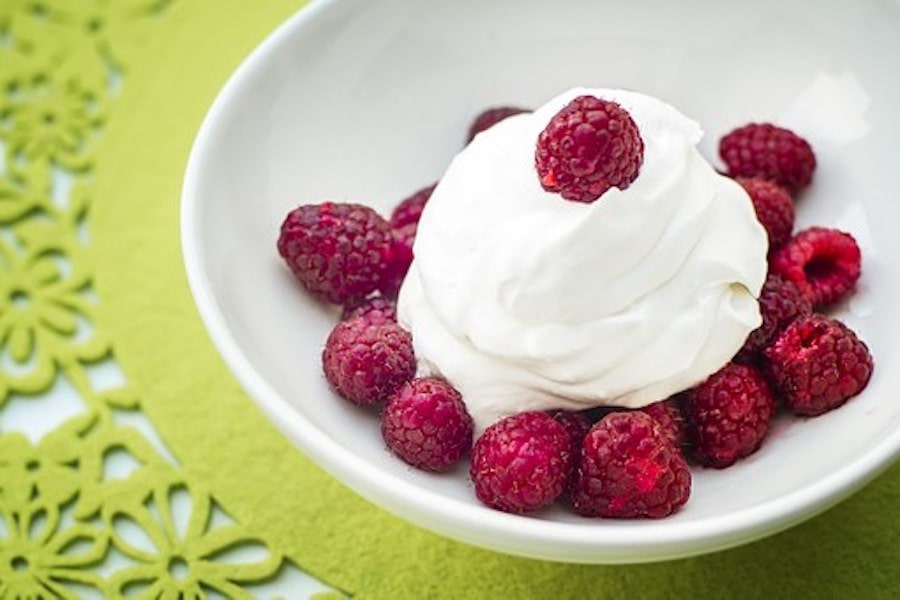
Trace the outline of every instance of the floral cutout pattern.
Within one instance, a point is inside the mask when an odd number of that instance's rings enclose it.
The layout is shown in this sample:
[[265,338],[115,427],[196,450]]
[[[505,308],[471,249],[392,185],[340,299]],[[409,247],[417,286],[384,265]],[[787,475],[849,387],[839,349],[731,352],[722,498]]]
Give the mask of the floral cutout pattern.
[[[5,384],[0,384],[0,393],[4,390],[33,393],[47,388],[58,369],[77,364],[93,363],[110,353],[110,346],[97,334],[89,335],[86,331],[93,308],[91,298],[87,293],[90,283],[88,274],[81,270],[81,263],[72,260],[79,251],[58,237],[60,230],[42,224],[29,224],[33,227],[20,226],[19,231],[29,230],[28,245],[20,250],[0,239],[0,264],[5,276],[0,282],[0,341],[11,364]],[[0,407],[4,400],[0,394]]]
[[[128,521],[131,527],[139,529],[149,543],[147,548],[138,547],[118,534],[120,527],[110,527],[116,546],[136,561],[135,565],[118,571],[109,583],[112,593],[124,595],[129,587],[141,585],[141,593],[153,597],[203,597],[205,588],[214,590],[230,598],[247,597],[238,584],[262,580],[275,572],[281,561],[278,555],[268,550],[264,543],[248,536],[243,527],[234,523],[210,527],[213,502],[209,496],[184,487],[181,482],[170,482],[152,489],[148,498],[131,509],[104,507],[105,517],[114,523],[117,518]],[[252,545],[261,547],[260,559],[236,564],[222,562],[216,559],[236,547],[247,547]],[[189,519],[179,527],[174,516],[171,503],[175,493],[181,493],[189,499],[190,508]],[[153,518],[154,511],[160,518]]]
[[[98,381],[95,369],[117,369],[114,344],[93,326],[100,301],[94,291],[89,256],[88,218],[93,201],[92,180],[95,150],[116,97],[125,80],[131,50],[152,34],[173,0],[1,0],[0,5],[0,383],[0,598],[137,597],[163,598],[252,597],[248,589],[285,570],[286,558],[218,507],[212,494],[193,481],[158,441],[129,423],[140,416],[141,396],[125,379]],[[77,396],[77,413],[39,437],[5,419],[15,404],[40,415],[42,398],[63,384]]]
[[0,543],[0,598],[35,598],[48,597],[73,598],[78,597],[67,589],[65,582],[74,582],[94,586],[98,585],[98,577],[85,568],[99,563],[105,553],[108,541],[103,533],[88,525],[79,523],[64,528],[60,523],[60,513],[55,507],[32,504],[24,510],[16,511],[0,510],[0,515],[6,535]]

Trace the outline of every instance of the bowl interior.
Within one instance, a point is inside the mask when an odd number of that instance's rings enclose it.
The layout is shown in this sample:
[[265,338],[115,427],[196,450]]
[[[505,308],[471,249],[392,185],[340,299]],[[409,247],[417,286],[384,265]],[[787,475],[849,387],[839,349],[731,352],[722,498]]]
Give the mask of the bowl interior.
[[[900,404],[892,400],[900,378],[896,344],[898,283],[899,254],[894,230],[900,218],[888,181],[900,159],[895,133],[900,130],[900,79],[886,58],[900,55],[900,11],[894,3],[782,2],[729,3],[646,0],[627,2],[538,1],[425,3],[403,0],[372,3],[353,1],[316,3],[282,27],[245,63],[216,102],[197,140],[185,183],[184,242],[192,288],[214,341],[249,392],[280,427],[326,468],[370,498],[419,523],[466,540],[517,553],[556,559],[596,561],[648,560],[698,552],[758,537],[824,508],[871,477],[897,454]],[[809,138],[820,160],[815,182],[798,202],[798,228],[815,223],[852,231],[864,251],[863,276],[855,297],[834,311],[867,341],[877,362],[870,388],[839,411],[808,421],[781,416],[759,453],[725,471],[696,469],[693,495],[685,509],[665,521],[622,523],[583,519],[557,508],[526,517],[502,515],[478,506],[462,467],[444,477],[425,474],[405,466],[384,449],[374,412],[353,408],[332,394],[320,372],[320,352],[338,312],[309,298],[292,279],[274,249],[283,216],[296,205],[329,199],[366,202],[387,213],[401,198],[435,180],[462,145],[469,122],[483,108],[498,104],[537,106],[564,89],[578,85],[631,88],[663,98],[700,123],[707,134],[700,149],[715,163],[717,138],[732,128],[750,121],[774,121]],[[467,532],[476,523],[491,535]]]

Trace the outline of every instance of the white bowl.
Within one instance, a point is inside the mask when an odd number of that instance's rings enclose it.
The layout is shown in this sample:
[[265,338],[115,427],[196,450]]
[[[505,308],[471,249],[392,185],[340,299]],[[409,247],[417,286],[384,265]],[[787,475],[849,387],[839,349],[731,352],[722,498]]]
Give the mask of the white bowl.
[[[363,496],[414,523],[465,542],[519,555],[573,562],[618,563],[660,560],[717,550],[772,534],[826,509],[866,483],[897,458],[900,442],[898,291],[900,205],[894,198],[896,165],[900,164],[900,87],[890,58],[900,56],[900,8],[897,4],[768,0],[750,3],[640,1],[490,2],[460,0],[450,3],[347,0],[314,3],[279,28],[240,66],[210,110],[192,151],[183,192],[183,244],[191,288],[213,341],[245,389],[277,426],[316,462]],[[661,521],[589,520],[558,507],[528,517],[503,514],[478,505],[463,467],[447,475],[430,475],[410,468],[384,450],[375,415],[337,399],[321,376],[320,352],[337,312],[303,294],[275,253],[280,220],[294,206],[333,198],[368,202],[386,213],[400,198],[440,177],[477,111],[494,104],[538,105],[562,90],[578,85],[632,88],[663,98],[700,122],[709,133],[701,149],[712,158],[719,135],[748,121],[774,120],[810,138],[820,162],[814,185],[799,202],[798,228],[815,223],[848,229],[858,238],[864,254],[864,274],[855,297],[837,312],[871,347],[877,367],[868,389],[841,409],[812,420],[780,417],[760,452],[724,471],[696,469],[692,498],[682,512]]]

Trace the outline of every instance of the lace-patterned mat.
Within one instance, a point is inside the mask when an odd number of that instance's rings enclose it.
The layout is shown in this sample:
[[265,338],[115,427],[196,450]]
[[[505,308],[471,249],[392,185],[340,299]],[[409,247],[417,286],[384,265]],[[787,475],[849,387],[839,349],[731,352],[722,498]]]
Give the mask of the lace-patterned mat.
[[[503,556],[449,541],[404,523],[355,496],[308,461],[269,425],[237,386],[209,342],[190,297],[182,267],[178,234],[180,184],[190,145],[207,108],[229,74],[257,42],[303,3],[299,0],[218,1],[212,0],[0,0],[0,327],[0,598],[117,596],[162,597],[302,597],[328,588],[300,575],[294,565],[357,597],[711,597],[893,597],[900,577],[899,465],[839,507],[805,524],[767,540],[710,556],[646,566],[600,567],[555,564]],[[260,583],[289,581],[279,592]]]
[[145,397],[120,367],[115,341],[100,323],[104,302],[96,290],[92,214],[96,204],[123,199],[96,195],[95,179],[98,153],[122,92],[141,71],[133,52],[164,33],[171,8],[168,0],[4,1],[0,5],[0,263],[0,598],[197,597],[271,597],[284,593],[303,598],[329,588],[297,571],[272,545],[221,508],[209,489],[189,472],[167,448],[141,410]]

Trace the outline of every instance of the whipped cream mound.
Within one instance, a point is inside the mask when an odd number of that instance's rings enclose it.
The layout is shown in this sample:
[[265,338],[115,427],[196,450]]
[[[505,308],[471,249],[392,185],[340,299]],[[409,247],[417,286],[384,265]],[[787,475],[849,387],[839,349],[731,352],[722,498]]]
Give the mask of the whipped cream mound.
[[[411,331],[421,374],[444,376],[460,391],[479,432],[501,418],[521,411],[554,409],[577,410],[604,405],[639,408],[697,384],[728,362],[761,321],[756,299],[766,276],[767,237],[745,192],[737,183],[717,173],[695,148],[702,136],[699,125],[659,99],[628,91],[604,89],[572,89],[533,112],[508,118],[479,135],[453,160],[423,211],[414,246],[414,260],[398,297],[399,322]],[[644,140],[644,160],[637,178],[624,192],[614,187],[590,205],[569,201],[542,189],[534,166],[535,141],[550,119],[571,100],[584,93],[616,102],[632,115]]]

